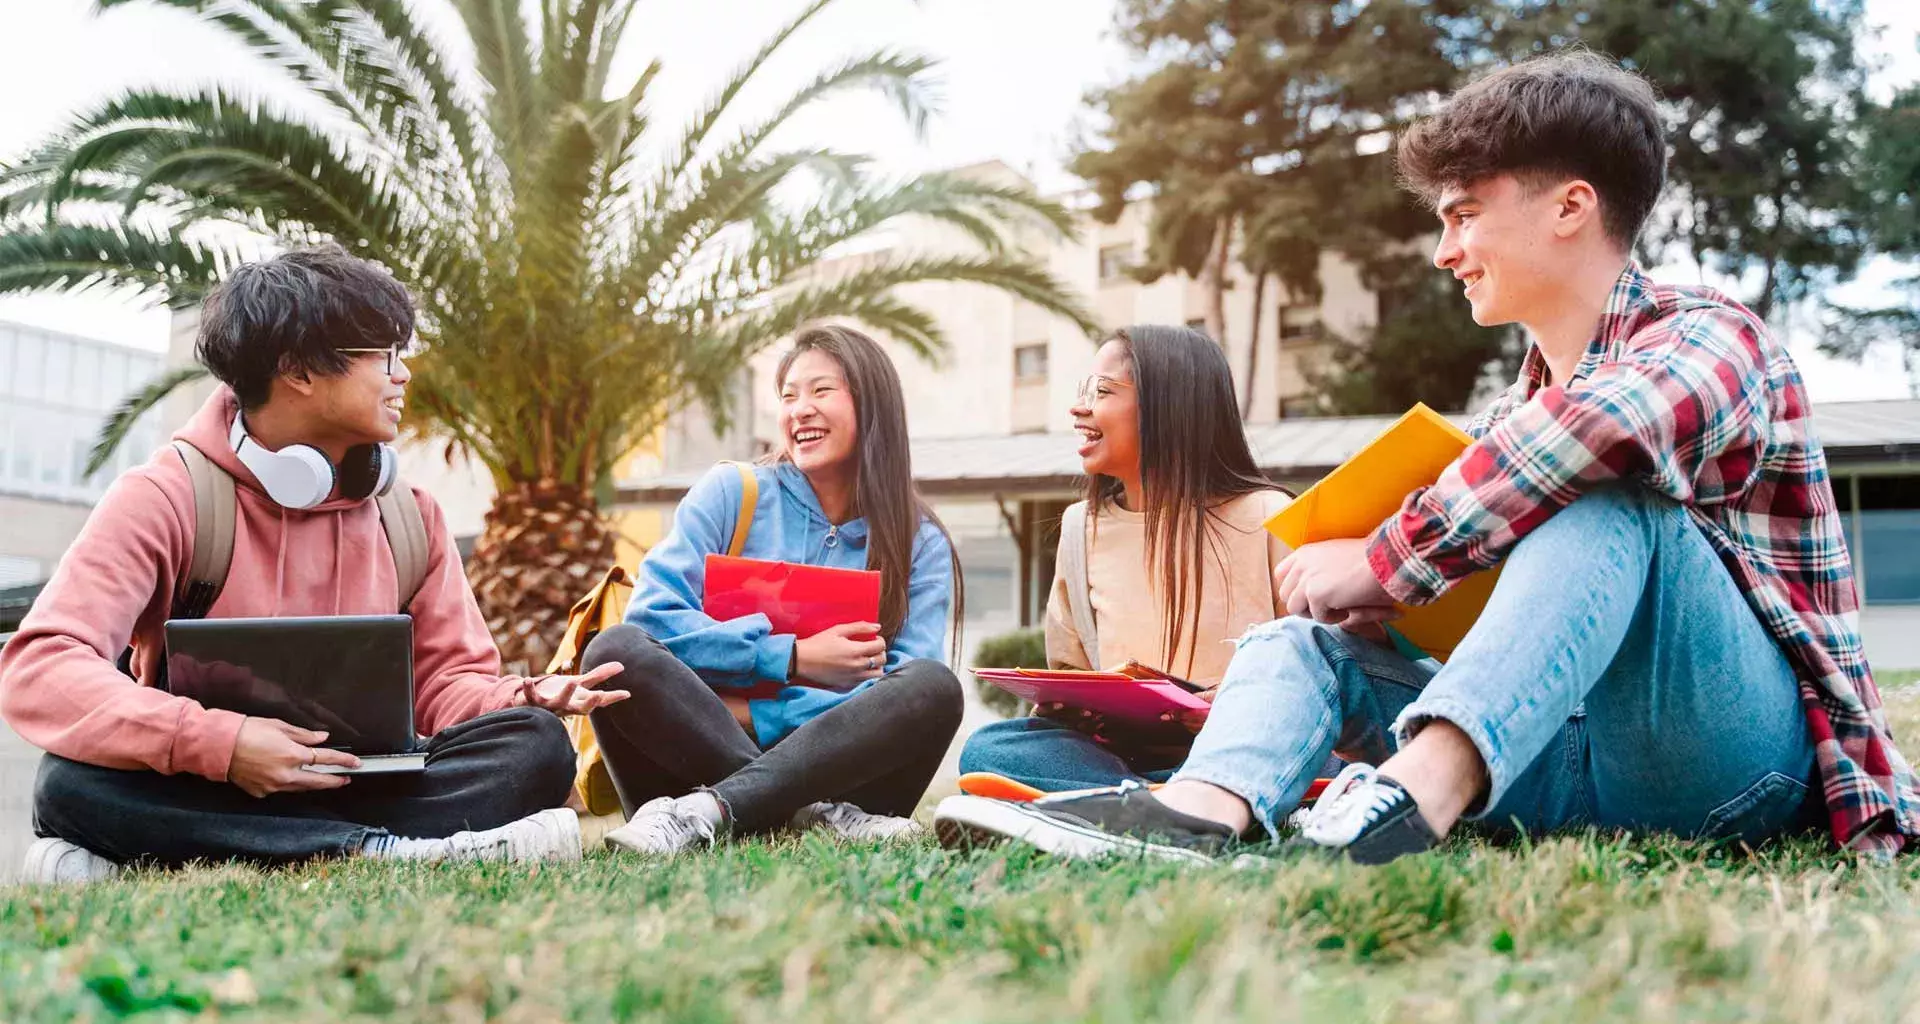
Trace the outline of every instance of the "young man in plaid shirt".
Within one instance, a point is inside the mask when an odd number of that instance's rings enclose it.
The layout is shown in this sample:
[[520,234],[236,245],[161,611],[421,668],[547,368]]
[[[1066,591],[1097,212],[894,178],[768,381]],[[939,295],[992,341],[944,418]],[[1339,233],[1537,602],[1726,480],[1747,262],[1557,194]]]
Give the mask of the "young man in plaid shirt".
[[[1664,183],[1665,148],[1652,89],[1641,79],[1592,54],[1560,54],[1508,68],[1465,88],[1399,142],[1402,177],[1436,208],[1444,225],[1433,263],[1459,280],[1478,324],[1522,324],[1532,339],[1519,380],[1469,428],[1477,443],[1366,539],[1303,546],[1276,570],[1276,594],[1292,614],[1245,637],[1186,765],[1157,795],[1136,786],[1020,807],[955,798],[938,813],[942,833],[1016,837],[1067,855],[1129,850],[1198,859],[1258,826],[1275,835],[1331,750],[1353,761],[1302,821],[1297,843],[1376,863],[1432,847],[1464,818],[1534,833],[1587,825],[1755,841],[1825,827],[1842,846],[1887,855],[1920,833],[1915,777],[1892,740],[1860,645],[1855,581],[1804,388],[1790,356],[1753,313],[1716,291],[1654,284],[1628,254]],[[1399,603],[1426,603],[1469,574],[1505,563],[1492,601],[1445,666],[1408,658],[1359,636]]]

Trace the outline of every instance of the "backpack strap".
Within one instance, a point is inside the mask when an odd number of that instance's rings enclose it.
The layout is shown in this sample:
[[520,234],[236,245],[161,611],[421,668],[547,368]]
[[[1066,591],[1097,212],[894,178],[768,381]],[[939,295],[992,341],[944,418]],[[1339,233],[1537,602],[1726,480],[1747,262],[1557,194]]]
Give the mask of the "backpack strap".
[[429,553],[429,542],[423,516],[412,488],[403,480],[396,479],[388,491],[375,500],[395,563],[400,612],[405,612],[424,583],[427,573]]
[[735,461],[727,463],[736,468],[742,483],[742,496],[727,554],[737,558],[744,548],[757,504],[759,488],[757,475],[749,463]]
[[195,513],[194,534],[186,584],[173,603],[171,617],[182,619],[204,618],[224,587],[231,565],[236,517],[235,483],[231,476],[190,443],[176,439],[171,444],[186,466],[191,482]]
[[[190,443],[177,439],[171,443],[185,464],[190,478],[195,511],[194,535],[186,585],[177,597],[169,616],[179,619],[203,619],[223,588],[231,568],[236,520],[236,489],[233,477]],[[377,506],[395,563],[400,609],[403,613],[421,588],[426,577],[429,549],[424,519],[412,488],[397,479],[388,492],[377,499]]]
[[1059,548],[1069,610],[1091,669],[1099,670],[1101,666],[1097,632],[1090,600],[1090,585],[1088,571],[1088,518],[1086,501],[1068,505],[1062,515]]

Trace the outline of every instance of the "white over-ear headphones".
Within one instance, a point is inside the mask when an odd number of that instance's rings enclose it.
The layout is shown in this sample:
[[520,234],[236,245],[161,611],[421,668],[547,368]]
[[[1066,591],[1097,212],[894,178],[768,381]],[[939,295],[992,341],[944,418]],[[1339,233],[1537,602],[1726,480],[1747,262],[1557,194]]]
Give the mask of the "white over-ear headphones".
[[340,467],[336,468],[323,452],[311,445],[295,443],[277,451],[268,451],[248,434],[237,411],[230,430],[230,445],[242,464],[255,475],[269,496],[281,506],[298,510],[312,509],[325,501],[338,483],[341,496],[352,501],[386,494],[397,476],[397,454],[389,444],[358,445],[348,449]]

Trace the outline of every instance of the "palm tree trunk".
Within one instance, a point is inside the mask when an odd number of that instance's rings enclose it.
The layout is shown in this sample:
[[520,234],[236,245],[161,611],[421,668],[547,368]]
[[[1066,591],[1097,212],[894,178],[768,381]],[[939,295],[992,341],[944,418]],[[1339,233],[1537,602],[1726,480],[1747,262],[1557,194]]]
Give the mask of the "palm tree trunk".
[[1252,298],[1252,307],[1248,354],[1240,404],[1240,415],[1243,423],[1249,420],[1255,384],[1260,343],[1260,330],[1266,275],[1264,267],[1255,271]]
[[510,672],[530,673],[545,667],[561,635],[569,608],[615,560],[614,534],[589,491],[575,486],[546,482],[515,484],[500,493],[487,514],[468,566],[468,574],[488,627]]

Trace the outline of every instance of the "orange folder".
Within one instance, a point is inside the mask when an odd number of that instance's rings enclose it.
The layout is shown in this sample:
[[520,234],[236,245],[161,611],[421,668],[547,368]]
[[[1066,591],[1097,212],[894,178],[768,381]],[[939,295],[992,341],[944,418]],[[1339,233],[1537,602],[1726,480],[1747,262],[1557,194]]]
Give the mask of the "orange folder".
[[[1435,482],[1441,473],[1474,442],[1470,436],[1424,404],[1416,404],[1411,410],[1264,524],[1267,529],[1292,548],[1323,540],[1367,537],[1386,519],[1398,513],[1410,492]],[[1474,623],[1490,596],[1499,571],[1497,567],[1460,581],[1438,600],[1423,606],[1402,606],[1404,615],[1391,626],[1428,654],[1444,662]]]
[[803,639],[829,628],[852,622],[879,622],[881,575],[878,571],[846,569],[716,555],[706,556],[703,611],[715,620],[725,621],[757,613],[768,616],[774,634],[790,634]]

